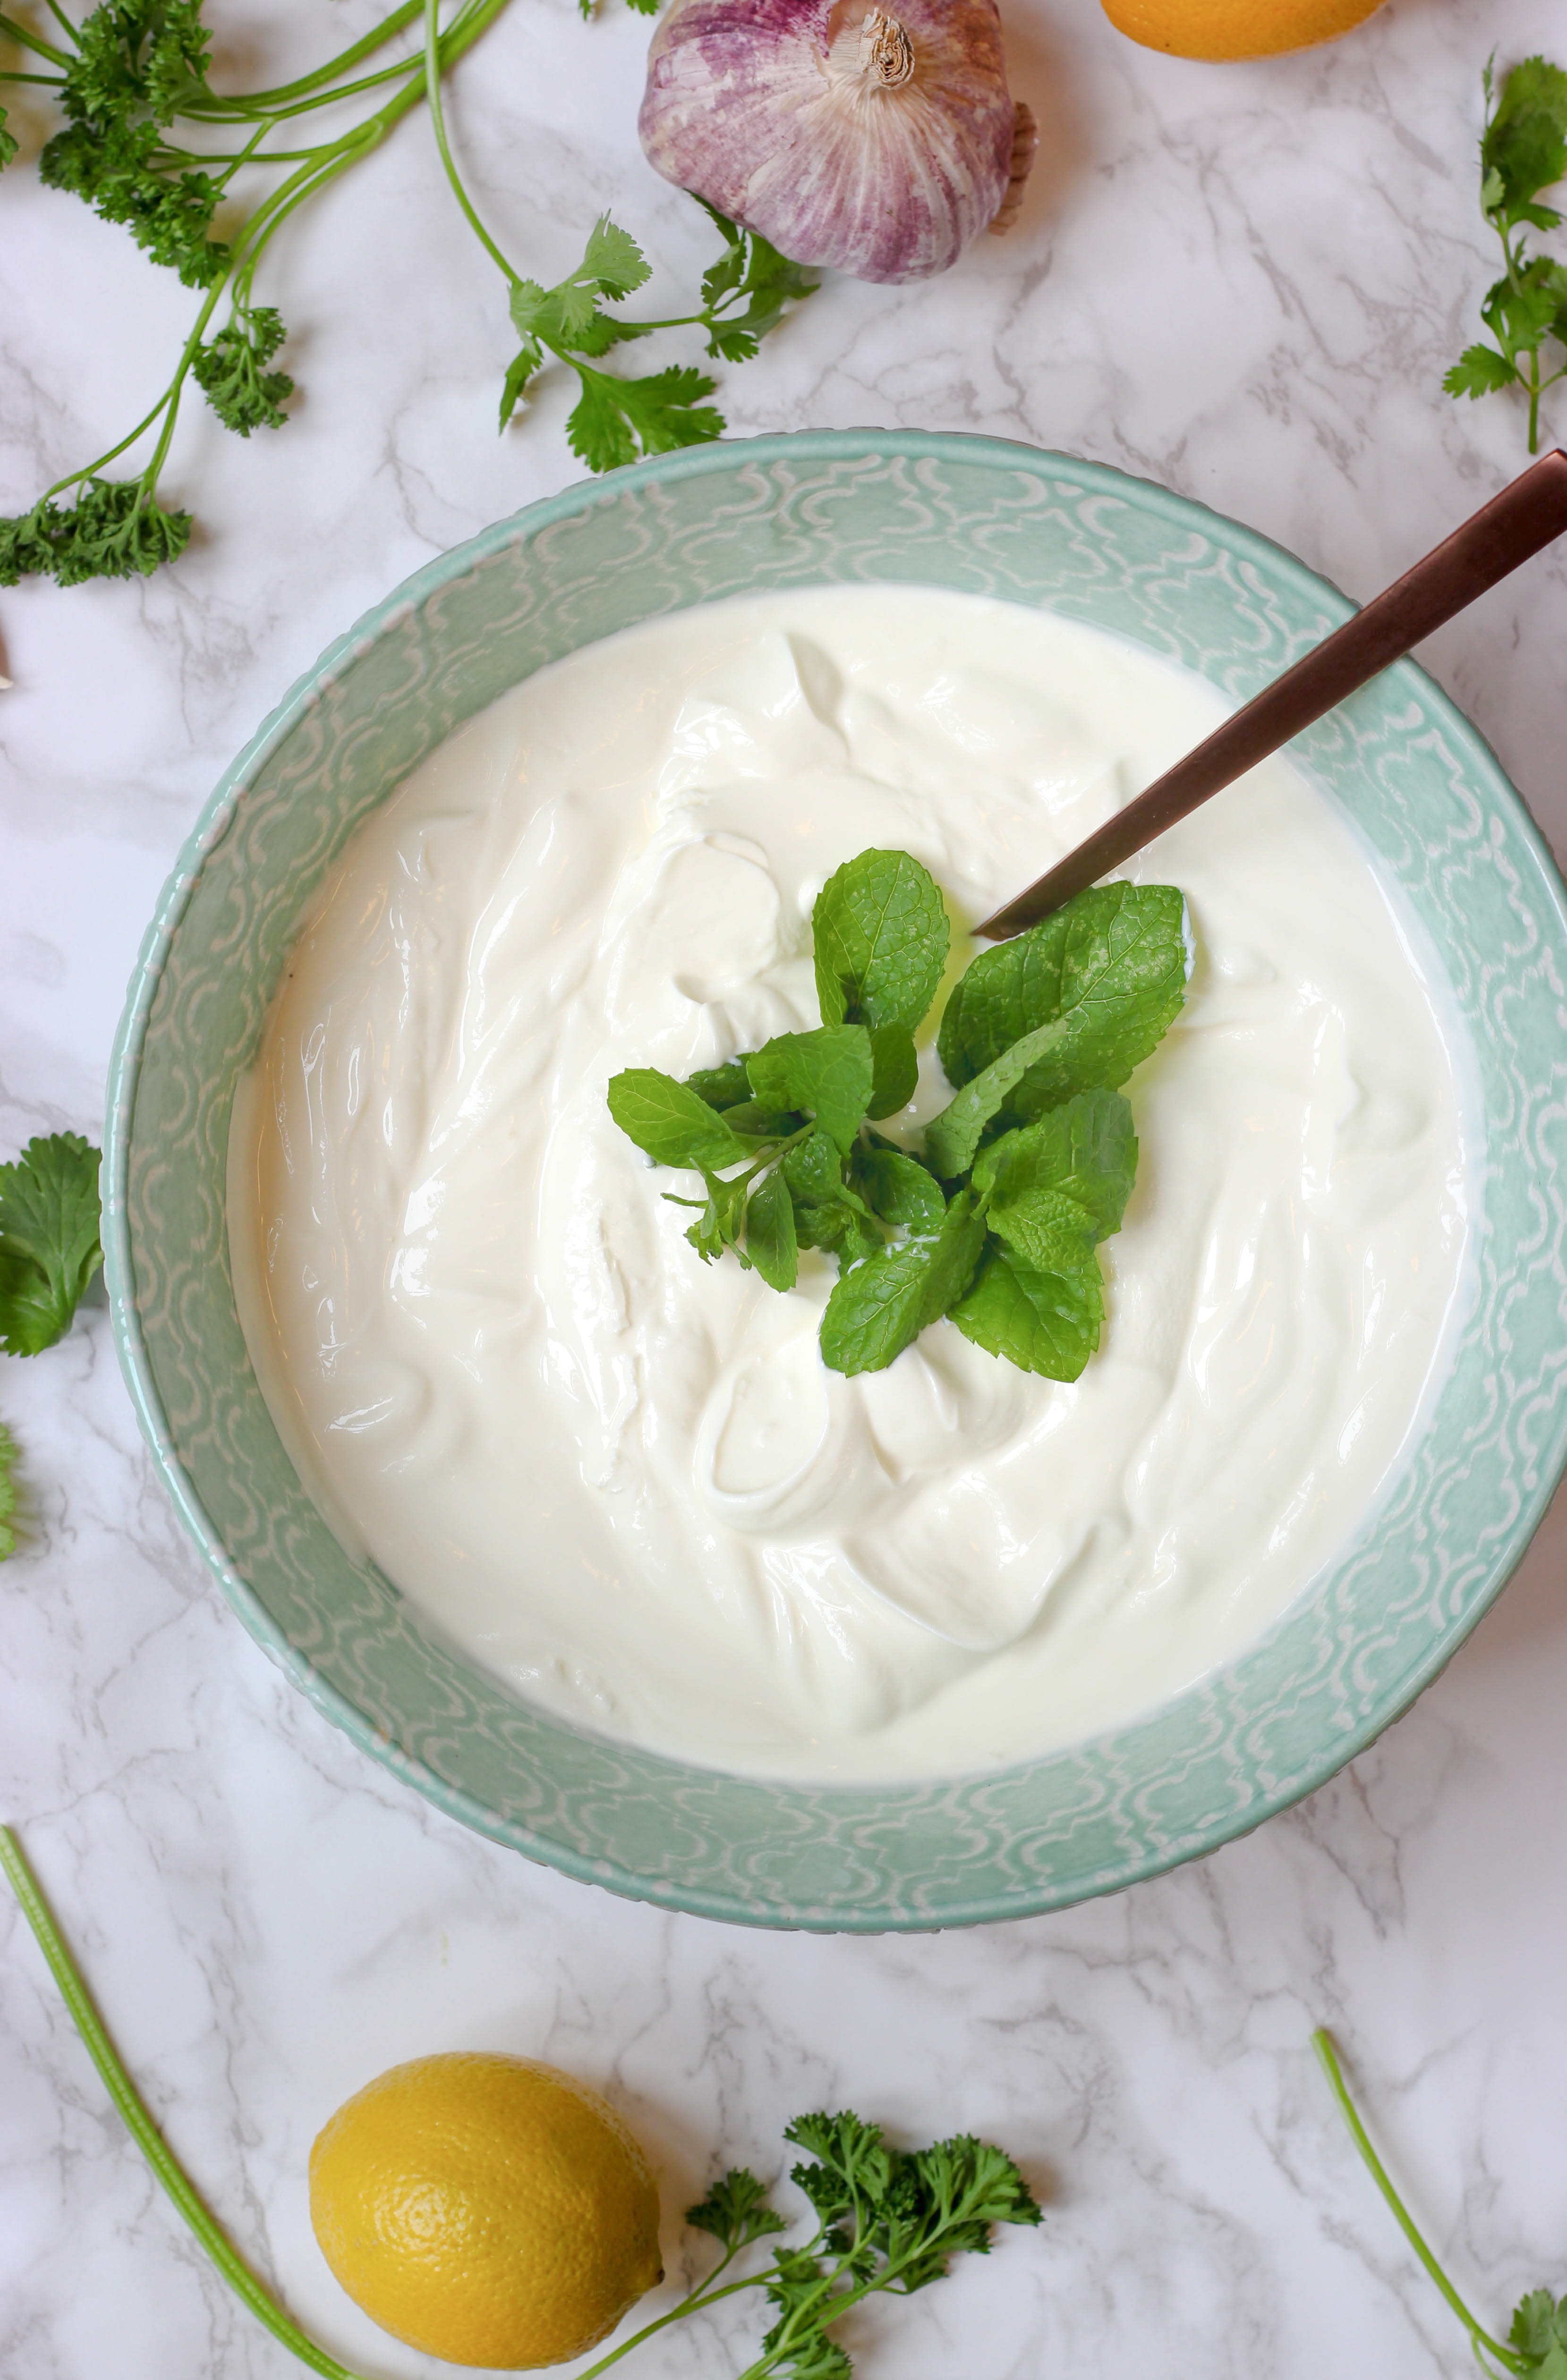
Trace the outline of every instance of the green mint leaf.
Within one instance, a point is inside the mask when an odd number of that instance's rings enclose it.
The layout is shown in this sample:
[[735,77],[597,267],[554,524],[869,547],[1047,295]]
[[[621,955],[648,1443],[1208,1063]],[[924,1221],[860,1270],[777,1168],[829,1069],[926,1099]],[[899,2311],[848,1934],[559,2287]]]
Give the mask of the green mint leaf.
[[1135,1179],[1138,1154],[1130,1105],[1118,1093],[1096,1090],[1083,1093],[1033,1124],[1002,1136],[986,1148],[974,1167],[974,1187],[990,1195],[993,1228],[996,1206],[1035,1192],[1060,1195],[1086,1214],[1094,1241],[1118,1232]]
[[745,1222],[745,1248],[760,1278],[774,1291],[785,1292],[795,1287],[798,1271],[797,1238],[792,1197],[782,1169],[769,1174],[750,1197]]
[[1057,1018],[1067,1027],[1013,1105],[1025,1120],[1087,1087],[1118,1087],[1158,1043],[1184,1003],[1186,964],[1184,898],[1174,887],[1114,884],[1087,890],[1029,931],[977,956],[954,990],[941,1020],[937,1048],[944,1069],[955,1087],[968,1084],[1026,1036]]
[[192,374],[224,425],[246,438],[253,429],[282,426],[286,419],[281,405],[293,393],[295,382],[286,372],[264,369],[287,334],[279,312],[271,307],[237,308],[232,321],[207,344],[197,348],[191,363]]
[[698,1202],[665,1193],[667,1203],[688,1207],[700,1204],[699,1217],[684,1236],[704,1262],[711,1262],[728,1250],[735,1254],[744,1269],[751,1269],[752,1259],[739,1245],[744,1224],[747,1202],[747,1185],[743,1176],[725,1181],[703,1168],[703,1178],[707,1193],[706,1201]]
[[915,1239],[870,1257],[841,1274],[823,1314],[820,1340],[823,1360],[830,1367],[846,1375],[885,1368],[924,1329],[960,1300],[978,1263],[985,1237],[984,1220],[972,1193],[965,1190],[949,1206],[934,1237]]
[[928,1163],[942,1180],[954,1180],[972,1166],[987,1127],[1015,1099],[1020,1087],[1035,1066],[1049,1068],[1069,1036],[1068,1021],[1058,1017],[1025,1036],[968,1081],[925,1129],[924,1155]]
[[1103,1318],[1102,1282],[1093,1251],[1082,1248],[1080,1270],[1037,1272],[996,1240],[990,1240],[967,1292],[950,1310],[949,1318],[976,1344],[1022,1369],[1063,1381],[1076,1379],[1098,1347]]
[[1452,397],[1467,396],[1473,399],[1516,384],[1520,376],[1508,358],[1490,346],[1476,343],[1464,350],[1458,362],[1449,370],[1442,382],[1443,390]]
[[1537,192],[1551,186],[1567,175],[1567,72],[1537,55],[1523,61],[1511,71],[1482,140],[1481,153],[1487,188],[1500,188],[1486,211],[1509,225],[1529,218],[1530,204]]
[[710,2190],[702,2201],[686,2211],[686,2224],[715,2237],[727,2251],[735,2252],[757,2239],[786,2229],[784,2219],[768,2204],[766,2189],[747,2168],[735,2168],[724,2174]]
[[766,1109],[807,1111],[815,1116],[818,1125],[845,1155],[852,1146],[869,1102],[873,1082],[873,1062],[870,1035],[861,1025],[823,1026],[814,1031],[776,1037],[747,1060],[747,1072],[757,1099]]
[[716,1068],[698,1070],[687,1077],[687,1086],[709,1105],[719,1111],[751,1100],[752,1089],[747,1068],[747,1059],[750,1053],[744,1053]]
[[867,1114],[874,1121],[893,1115],[910,1102],[918,1085],[918,1059],[912,1034],[905,1025],[893,1023],[872,1031],[873,1083]]
[[941,982],[951,929],[940,892],[927,870],[907,853],[867,850],[839,868],[826,882],[814,905],[812,917],[817,986],[824,1024],[861,1023],[875,1030],[900,1025],[911,1034],[922,1020]]
[[695,368],[674,368],[641,379],[621,380],[578,366],[583,394],[568,419],[567,433],[572,451],[593,471],[601,472],[624,467],[638,457],[716,440],[725,428],[722,415],[696,401],[712,392],[713,382]]
[[32,1139],[17,1161],[0,1166],[0,1348],[15,1355],[33,1355],[61,1339],[101,1262],[99,1185],[100,1153],[79,1135],[68,1133]]
[[855,1152],[852,1181],[874,1213],[888,1224],[925,1237],[938,1231],[948,1203],[940,1185],[929,1169],[911,1157],[882,1147]]
[[810,1202],[796,1199],[794,1206],[797,1247],[819,1250],[835,1256],[843,1268],[856,1264],[866,1257],[880,1254],[884,1245],[882,1234],[856,1210],[843,1201]]
[[784,1158],[783,1170],[791,1188],[799,1199],[813,1203],[834,1197],[842,1186],[843,1162],[838,1147],[828,1133],[819,1128],[805,1141],[796,1146]]
[[1094,1247],[1097,1236],[1092,1217],[1074,1200],[1046,1189],[1024,1190],[1016,1198],[992,1204],[986,1212],[990,1230],[1007,1245],[1017,1261],[1033,1271],[1063,1273],[1070,1278],[1081,1271],[1085,1251]]
[[597,222],[587,241],[581,274],[613,302],[622,299],[649,280],[651,268],[636,240],[605,213]]
[[808,1120],[800,1111],[771,1110],[756,1100],[749,1100],[722,1111],[731,1130],[749,1139],[779,1139],[787,1137],[803,1128]]
[[734,1163],[749,1153],[718,1114],[687,1086],[655,1069],[626,1069],[612,1079],[606,1094],[613,1119],[639,1148],[660,1163],[689,1170],[715,1168]]

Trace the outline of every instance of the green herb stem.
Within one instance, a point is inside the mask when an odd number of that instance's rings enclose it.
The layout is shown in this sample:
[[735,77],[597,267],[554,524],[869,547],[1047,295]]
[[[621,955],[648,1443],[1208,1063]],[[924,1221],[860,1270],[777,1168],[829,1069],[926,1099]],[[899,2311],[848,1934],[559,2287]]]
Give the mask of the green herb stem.
[[243,103],[249,108],[261,108],[281,113],[292,112],[298,103],[375,52],[419,18],[424,0],[405,0],[376,27],[326,64],[289,84],[243,95]]
[[61,51],[15,20],[0,13],[0,36],[65,69],[68,69],[72,62],[68,54]]
[[1348,2091],[1330,2035],[1321,2027],[1313,2033],[1312,2043],[1342,2116],[1366,2167],[1427,2274],[1468,2333],[1476,2350],[1483,2349],[1495,2357],[1508,2373],[1523,2374],[1531,2367],[1490,2336],[1464,2304],[1415,2224],[1372,2144]]
[[440,85],[443,69],[438,26],[438,0],[422,0],[424,14],[424,87],[435,141],[446,178],[461,210],[479,240],[512,286],[517,285],[521,279],[480,220],[456,168],[448,140]]
[[297,2325],[239,2257],[169,2150],[129,2077],[94,2007],[82,1976],[49,1910],[13,1829],[0,1826],[0,1863],[43,1954],[67,2007],[113,2101],[160,2183],[224,2278],[273,2336],[323,2380],[355,2380],[355,2376],[319,2348]]
[[636,2333],[577,2375],[577,2380],[594,2380],[654,2335],[694,2313],[702,2311],[726,2298],[764,2286],[767,2276],[765,2272],[746,2279],[731,2282],[721,2288],[711,2286],[733,2260],[735,2250],[727,2253],[705,2282],[698,2286],[665,2313],[639,2328]]

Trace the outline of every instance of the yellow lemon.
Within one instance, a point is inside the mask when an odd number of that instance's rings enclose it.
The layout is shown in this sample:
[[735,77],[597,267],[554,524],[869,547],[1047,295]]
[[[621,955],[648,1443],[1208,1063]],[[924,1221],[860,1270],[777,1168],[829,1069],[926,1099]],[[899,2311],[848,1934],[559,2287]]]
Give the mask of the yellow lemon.
[[1292,51],[1335,39],[1370,17],[1382,0],[1102,0],[1107,16],[1121,31],[1146,46],[1191,59],[1240,60]]
[[656,2186],[640,2146],[610,2106],[578,2081],[541,2062],[497,2054],[448,2053],[393,2068],[345,2103],[316,2139],[310,2161],[310,2218],[335,2277],[378,2325],[413,2347],[447,2361],[492,2368],[528,2369],[577,2357],[610,2332],[638,2298],[661,2279]]

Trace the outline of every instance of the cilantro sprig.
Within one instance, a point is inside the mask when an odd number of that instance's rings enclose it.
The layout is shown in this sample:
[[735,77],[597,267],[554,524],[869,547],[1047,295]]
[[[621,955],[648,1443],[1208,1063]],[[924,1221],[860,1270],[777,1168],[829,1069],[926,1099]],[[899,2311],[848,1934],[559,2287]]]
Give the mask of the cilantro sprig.
[[703,275],[700,310],[676,317],[630,319],[606,311],[648,282],[651,269],[637,241],[605,212],[593,226],[580,264],[550,289],[516,270],[482,222],[458,169],[445,126],[436,60],[437,0],[424,0],[431,115],[443,166],[460,209],[506,283],[509,315],[521,343],[505,374],[500,403],[500,426],[504,429],[552,358],[576,372],[580,393],[566,424],[571,450],[594,472],[622,468],[638,457],[716,440],[726,427],[723,415],[701,401],[715,393],[716,382],[695,366],[673,366],[638,377],[601,370],[598,361],[614,347],[661,332],[692,327],[705,333],[709,357],[737,362],[755,356],[760,338],[778,324],[787,304],[812,294],[818,279],[699,200],[725,243],[720,260]]
[[[1537,453],[1541,398],[1545,391],[1567,376],[1567,264],[1546,253],[1527,249],[1526,230],[1553,231],[1563,222],[1559,210],[1540,203],[1540,194],[1567,176],[1567,71],[1537,55],[1514,66],[1497,94],[1490,60],[1482,73],[1487,115],[1480,147],[1482,214],[1501,243],[1505,272],[1487,293],[1479,310],[1492,340],[1471,345],[1443,378],[1448,395],[1473,398],[1518,387],[1528,398],[1528,450]],[[1550,348],[1561,350],[1562,361],[1552,370],[1542,360]]]
[[1558,2299],[1544,2287],[1526,2293],[1514,2309],[1505,2344],[1493,2337],[1470,2311],[1418,2229],[1375,2150],[1347,2087],[1330,2034],[1319,2028],[1311,2039],[1336,2103],[1362,2160],[1427,2274],[1469,2336],[1473,2351],[1482,2372],[1519,2375],[1519,2380],[1567,2380],[1567,2294]]
[[[743,2291],[762,2290],[776,2317],[738,2380],[853,2380],[850,2356],[828,2332],[868,2296],[912,2294],[943,2277],[955,2254],[989,2252],[995,2225],[1038,2226],[1042,2213],[1014,2161],[993,2145],[965,2134],[911,2152],[887,2146],[881,2130],[850,2112],[804,2115],[785,2129],[784,2138],[805,2153],[790,2174],[816,2215],[815,2228],[800,2246],[781,2245],[759,2270],[741,2278],[724,2277],[746,2250],[788,2230],[787,2218],[771,2204],[768,2187],[746,2168],[728,2170],[686,2215],[687,2224],[719,2241],[721,2260],[681,2301],[585,2370],[579,2380],[593,2380],[670,2325]],[[312,2342],[238,2254],[163,2139],[114,2045],[12,1828],[0,1825],[0,1864],[110,2096],[173,2204],[224,2277],[268,2329],[322,2380],[355,2380],[353,2375]]]
[[78,1134],[65,1133],[32,1139],[17,1161],[0,1165],[0,1349],[12,1355],[33,1356],[61,1339],[102,1261],[100,1236],[99,1151]]
[[[0,587],[34,573],[63,584],[148,574],[183,552],[195,528],[191,512],[164,501],[160,485],[183,402],[193,386],[236,435],[284,427],[295,382],[276,360],[288,334],[277,308],[257,301],[254,283],[273,241],[294,213],[383,142],[403,118],[428,102],[445,166],[468,219],[507,275],[521,347],[505,379],[500,408],[504,428],[535,375],[553,358],[577,370],[582,392],[569,428],[574,451],[594,470],[722,434],[710,377],[686,364],[626,380],[598,366],[614,344],[687,325],[705,332],[711,357],[739,362],[816,280],[719,216],[724,251],[704,279],[700,310],[662,322],[630,322],[603,310],[649,276],[637,244],[604,217],[590,235],[582,265],[552,291],[514,272],[481,226],[452,164],[440,103],[441,82],[510,0],[450,0],[443,25],[438,0],[401,0],[374,29],[320,68],[276,88],[230,93],[213,88],[202,0],[102,0],[77,26],[50,0],[57,29],[46,37],[0,11],[0,35],[28,54],[28,70],[0,70],[0,85],[22,82],[50,92],[64,120],[38,161],[46,185],[76,195],[200,296],[195,316],[168,382],[140,420],[107,452],[52,485],[28,511],[0,521]],[[273,166],[278,178],[249,212],[217,232],[241,170]],[[328,139],[310,138],[312,115],[346,105],[359,114]],[[128,479],[108,476],[111,465],[150,441],[142,468]],[[422,25],[423,46],[383,59],[376,55]],[[0,108],[0,169],[18,153]],[[628,0],[648,14],[657,0]]]
[[978,955],[952,991],[936,1044],[954,1095],[914,1148],[873,1128],[908,1104],[918,1078],[915,1038],[945,973],[950,928],[939,887],[908,853],[869,850],[830,877],[812,910],[813,951],[821,1026],[784,1036],[681,1082],[652,1067],[623,1070],[607,1087],[613,1118],[655,1163],[699,1174],[704,1196],[664,1196],[698,1211],[686,1237],[704,1262],[730,1253],[780,1293],[796,1285],[801,1250],[827,1251],[841,1268],[820,1323],[822,1360],[845,1376],[883,1368],[943,1315],[986,1352],[1053,1379],[1076,1379],[1099,1344],[1105,1311],[1097,1247],[1119,1229],[1136,1176],[1137,1144],[1121,1085],[1157,1045],[1184,1001],[1184,902],[1174,887],[1096,887],[1018,939]]

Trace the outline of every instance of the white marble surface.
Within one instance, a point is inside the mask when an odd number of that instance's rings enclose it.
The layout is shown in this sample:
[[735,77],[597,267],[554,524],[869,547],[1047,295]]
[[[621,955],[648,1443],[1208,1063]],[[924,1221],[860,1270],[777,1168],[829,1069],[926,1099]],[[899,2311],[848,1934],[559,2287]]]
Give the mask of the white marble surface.
[[[1381,2137],[1462,2284],[1495,2322],[1537,2280],[1567,2288],[1567,2070],[1561,2022],[1567,1839],[1567,1504],[1561,1501],[1504,1600],[1413,1714],[1315,1800],[1201,1865],[1054,1919],[913,1940],[761,1936],[648,1911],[532,1868],[437,1816],[326,1726],[274,1673],[206,1583],[142,1454],[99,1303],[58,1349],[27,1366],[0,1357],[0,1409],[24,1452],[24,1549],[0,1571],[0,1810],[18,1823],[125,2053],[209,2200],[324,2344],[370,2376],[433,2371],[371,2330],[331,2282],[308,2230],[302,2173],[312,2133],[346,2091],[395,2058],[449,2046],[540,2052],[608,2087],[656,2156],[671,2221],[723,2158],[776,2168],[781,2123],[807,2106],[849,2102],[910,2137],[972,2126],[1010,2144],[1050,2202],[1047,2227],[861,2331],[865,2379],[1160,2373],[1164,2380],[1414,2380],[1473,2371],[1462,2338],[1360,2175],[1307,2058],[1310,2025],[1329,2020],[1359,2065]],[[1473,200],[1479,65],[1567,44],[1560,0],[1399,0],[1335,48],[1253,67],[1196,67],[1135,51],[1087,0],[1008,0],[1015,77],[1045,124],[1046,158],[1021,229],[926,288],[831,287],[724,388],[734,428],[903,422],[996,431],[1123,464],[1239,516],[1365,596],[1522,465],[1521,417],[1501,400],[1460,409],[1437,392],[1492,268]],[[0,594],[0,1152],[64,1124],[97,1133],[110,1038],[140,932],[178,843],[221,766],[322,643],[430,553],[573,477],[559,386],[504,441],[492,429],[506,341],[499,283],[452,212],[418,120],[288,234],[259,294],[283,306],[303,399],[288,430],[241,444],[192,410],[169,480],[204,525],[180,566],[145,584]],[[141,2168],[9,1905],[0,1906],[0,2371],[6,2380],[273,2379],[297,2367],[225,2293]],[[515,253],[552,278],[606,202],[646,239],[672,293],[704,247],[691,211],[641,165],[631,129],[647,28],[617,9],[585,28],[568,0],[521,0],[460,79],[453,114],[479,186]],[[0,182],[0,508],[10,510],[119,431],[159,382],[191,301],[78,206],[14,168]],[[1428,656],[1567,850],[1567,557],[1538,562],[1436,641]],[[280,68],[336,45],[365,9],[292,0],[226,22],[229,51]],[[747,2318],[645,2354],[648,2379],[736,2371]]]

